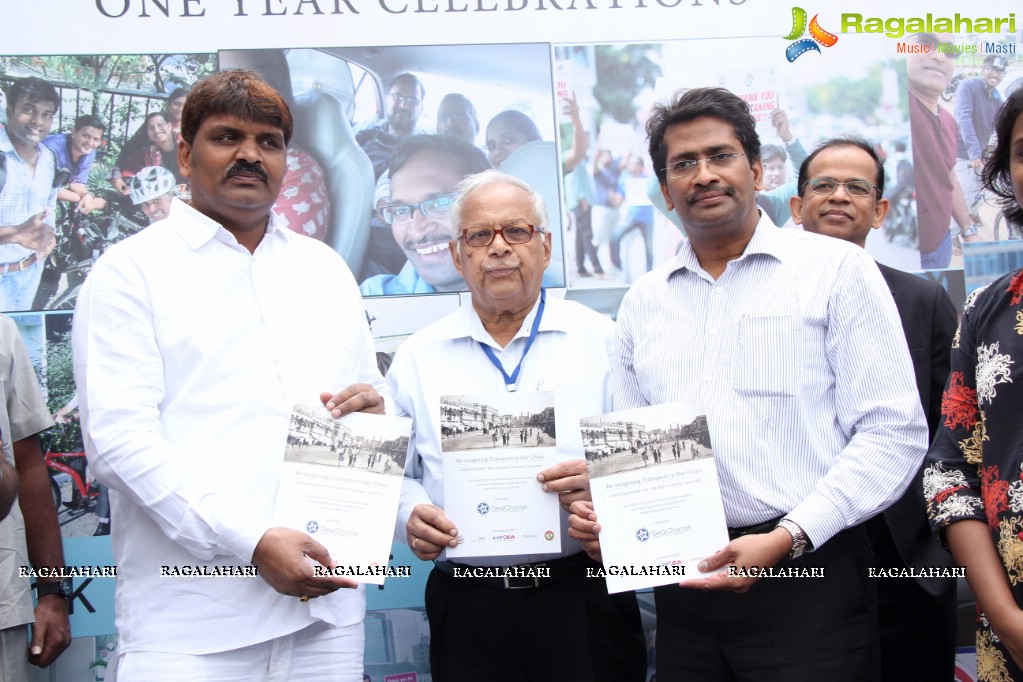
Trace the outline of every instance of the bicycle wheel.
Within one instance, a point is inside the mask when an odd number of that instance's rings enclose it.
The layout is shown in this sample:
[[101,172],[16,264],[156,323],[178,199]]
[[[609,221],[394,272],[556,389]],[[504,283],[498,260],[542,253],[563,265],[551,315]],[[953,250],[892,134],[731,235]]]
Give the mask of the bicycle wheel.
[[74,310],[77,296],[81,288],[81,283],[66,289],[52,298],[44,307],[45,310]]

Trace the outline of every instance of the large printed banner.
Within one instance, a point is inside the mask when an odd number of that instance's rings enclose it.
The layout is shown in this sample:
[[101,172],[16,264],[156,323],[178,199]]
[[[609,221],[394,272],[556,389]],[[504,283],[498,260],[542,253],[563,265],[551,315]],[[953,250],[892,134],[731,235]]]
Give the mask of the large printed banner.
[[[1023,85],[1023,22],[1004,1],[887,3],[876,0],[798,6],[775,0],[103,0],[23,2],[8,16],[0,49],[0,125],[8,128],[11,86],[27,77],[41,78],[56,87],[60,99],[47,142],[65,176],[54,176],[53,194],[32,201],[25,215],[12,215],[5,203],[17,189],[0,185],[0,216],[16,223],[39,216],[55,228],[58,244],[48,255],[20,245],[0,244],[0,263],[33,261],[39,276],[19,298],[0,302],[18,321],[58,425],[43,438],[69,566],[111,566],[106,490],[93,480],[83,453],[69,350],[70,311],[91,266],[106,248],[165,216],[166,205],[130,192],[131,182],[146,169],[160,168],[174,178],[167,190],[187,199],[189,187],[174,161],[181,103],[194,82],[220,69],[249,68],[260,72],[290,101],[297,121],[285,185],[276,207],[290,229],[325,242],[344,256],[363,293],[383,372],[402,339],[469,301],[446,247],[453,236],[446,200],[460,179],[492,167],[516,175],[539,190],[547,204],[554,249],[545,284],[557,295],[578,300],[613,317],[623,294],[636,279],[675,254],[684,237],[676,216],[667,215],[646,146],[645,124],[652,105],[682,88],[722,86],[749,101],[763,145],[765,187],[757,203],[783,229],[797,229],[789,211],[800,163],[822,139],[851,133],[867,138],[884,161],[889,218],[868,237],[867,249],[876,260],[942,283],[960,307],[966,292],[1023,263],[1019,226],[1009,224],[979,186],[972,165],[991,141],[990,126],[972,116],[983,67],[997,56],[1005,67],[995,89],[1002,98]],[[429,568],[396,543],[391,565],[411,567],[411,576],[368,589],[366,668],[372,679],[430,679],[422,595]],[[101,679],[114,644],[112,577],[76,581],[72,646],[56,663],[56,679],[66,682]],[[937,93],[937,108],[926,114],[943,126],[944,138],[922,134],[921,91]],[[973,224],[981,241],[967,244],[958,235]]]

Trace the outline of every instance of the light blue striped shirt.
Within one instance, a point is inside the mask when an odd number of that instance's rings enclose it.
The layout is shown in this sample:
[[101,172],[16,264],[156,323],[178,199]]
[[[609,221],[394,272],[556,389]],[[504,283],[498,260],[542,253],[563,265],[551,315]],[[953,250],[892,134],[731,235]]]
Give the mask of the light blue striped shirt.
[[[34,172],[15,150],[5,128],[0,128],[0,153],[6,156],[6,180],[0,194],[0,226],[17,226],[32,216],[50,210],[44,222],[53,228],[55,219],[54,212],[59,188],[54,188],[55,162],[54,154],[42,144],[37,144],[38,156]],[[32,254],[32,250],[15,243],[0,244],[0,264],[20,261]]]
[[927,447],[927,429],[914,381],[912,365],[894,302],[876,265],[864,250],[840,240],[775,226],[763,215],[747,248],[715,281],[701,266],[687,240],[676,257],[638,280],[623,300],[618,320],[612,382],[616,410],[687,399],[701,400],[706,407],[727,521],[730,527],[750,526],[784,515],[800,525],[817,548],[835,534],[878,513],[900,497],[919,466]]

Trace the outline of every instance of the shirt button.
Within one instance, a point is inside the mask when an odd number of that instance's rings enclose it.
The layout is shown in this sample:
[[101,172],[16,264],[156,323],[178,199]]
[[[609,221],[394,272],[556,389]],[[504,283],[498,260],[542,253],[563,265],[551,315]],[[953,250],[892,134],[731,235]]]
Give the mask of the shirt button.
[[710,382],[711,380],[711,376],[709,375],[705,375],[704,377],[704,381],[706,382]]
[[716,328],[713,328],[709,330],[709,334],[712,336],[716,336],[717,335],[717,331]]

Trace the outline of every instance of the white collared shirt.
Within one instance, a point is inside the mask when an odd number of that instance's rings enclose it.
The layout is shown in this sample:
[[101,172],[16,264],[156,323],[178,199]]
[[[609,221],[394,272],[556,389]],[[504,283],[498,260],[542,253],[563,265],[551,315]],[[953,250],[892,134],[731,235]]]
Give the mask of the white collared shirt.
[[175,199],[169,217],[111,248],[99,259],[79,295],[73,330],[74,363],[87,456],[97,479],[111,488],[113,550],[118,569],[116,616],[120,653],[138,650],[200,654],[235,649],[293,632],[320,619],[341,626],[361,621],[364,613],[364,592],[343,590],[305,604],[276,592],[261,578],[160,578],[161,566],[249,564],[256,544],[271,523],[291,407],[296,402],[317,403],[320,391],[336,391],[355,382],[370,382],[383,394],[386,388],[376,368],[374,349],[356,283],[342,259],[326,245],[280,228],[274,215],[253,254],[216,222]]
[[613,382],[616,410],[687,399],[701,400],[706,408],[728,526],[752,526],[785,515],[800,525],[817,547],[843,529],[863,521],[898,500],[918,469],[927,445],[927,429],[914,381],[913,369],[896,307],[879,270],[864,250],[845,242],[797,230],[779,230],[763,215],[742,257],[730,262],[717,281],[702,269],[687,239],[676,257],[638,280],[624,298],[618,317]]
[[[504,378],[479,345],[480,341],[490,347],[509,375],[517,366],[537,312],[536,303],[515,336],[503,350],[488,333],[470,304],[416,333],[399,348],[386,377],[399,412],[414,417],[413,452],[406,469],[395,533],[396,541],[407,542],[405,526],[416,504],[426,503],[445,508],[441,456],[440,396],[449,395],[484,394],[506,391]],[[605,413],[611,408],[609,355],[614,326],[609,319],[581,305],[548,295],[536,340],[523,362],[517,385],[519,391],[553,391],[555,395],[555,423],[559,461],[584,458],[579,418]],[[554,554],[458,559],[460,563],[485,566],[533,563],[577,553],[582,547],[567,536],[567,514],[562,510],[562,550]]]

